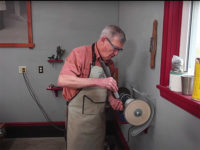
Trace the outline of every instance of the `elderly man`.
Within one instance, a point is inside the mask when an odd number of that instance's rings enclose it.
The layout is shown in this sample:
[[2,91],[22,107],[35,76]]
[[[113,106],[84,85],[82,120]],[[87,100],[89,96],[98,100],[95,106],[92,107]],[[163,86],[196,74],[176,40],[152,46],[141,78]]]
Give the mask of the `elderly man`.
[[122,102],[114,97],[112,93],[118,91],[117,83],[113,77],[106,77],[106,76],[102,67],[101,62],[102,61],[106,64],[112,75],[113,75],[114,71],[114,65],[111,59],[118,54],[118,52],[123,50],[123,46],[126,40],[125,34],[118,26],[112,25],[108,25],[103,29],[101,34],[99,40],[91,45],[81,46],[73,49],[66,59],[58,78],[58,85],[63,87],[63,95],[67,102],[66,128],[67,138],[67,150],[104,150],[105,130],[105,103],[107,99],[114,110],[123,110],[123,106]]

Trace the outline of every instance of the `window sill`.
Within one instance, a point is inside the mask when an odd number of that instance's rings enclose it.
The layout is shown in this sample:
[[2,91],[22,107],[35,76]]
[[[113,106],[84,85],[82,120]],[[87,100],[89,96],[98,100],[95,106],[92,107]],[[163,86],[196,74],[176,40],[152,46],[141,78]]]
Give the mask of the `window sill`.
[[193,100],[192,97],[193,96],[189,96],[183,95],[179,92],[177,92],[171,91],[168,87],[160,85],[157,85],[157,88],[160,89],[160,95],[164,98],[181,108],[186,111],[199,118],[200,118],[200,101]]

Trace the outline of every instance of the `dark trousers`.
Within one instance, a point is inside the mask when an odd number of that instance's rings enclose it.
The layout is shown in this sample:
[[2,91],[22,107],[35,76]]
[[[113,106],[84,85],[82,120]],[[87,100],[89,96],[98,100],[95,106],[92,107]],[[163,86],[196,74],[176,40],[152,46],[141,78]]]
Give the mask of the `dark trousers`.
[[2,10],[1,12],[0,10],[0,30],[4,28],[4,19],[3,15],[4,15]]

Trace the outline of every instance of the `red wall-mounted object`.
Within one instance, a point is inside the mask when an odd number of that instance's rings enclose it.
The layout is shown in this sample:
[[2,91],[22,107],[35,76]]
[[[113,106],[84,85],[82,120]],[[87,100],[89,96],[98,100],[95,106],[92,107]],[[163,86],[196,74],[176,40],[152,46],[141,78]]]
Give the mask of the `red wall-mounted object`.
[[54,91],[56,98],[58,95],[58,91],[62,90],[64,88],[60,87],[51,87],[53,88],[48,88],[45,90],[50,90]]
[[48,62],[53,63],[60,63],[64,61],[62,60],[48,60]]

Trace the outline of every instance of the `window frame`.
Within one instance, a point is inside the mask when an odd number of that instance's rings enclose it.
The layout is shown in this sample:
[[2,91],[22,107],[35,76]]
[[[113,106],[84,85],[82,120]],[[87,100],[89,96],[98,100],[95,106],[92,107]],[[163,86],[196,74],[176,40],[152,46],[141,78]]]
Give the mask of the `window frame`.
[[192,100],[192,96],[187,96],[183,95],[179,92],[174,92],[169,89],[169,74],[172,66],[171,65],[171,60],[174,54],[175,55],[179,56],[180,43],[181,27],[182,19],[182,15],[183,1],[165,1],[164,4],[164,12],[163,27],[162,48],[161,61],[160,80],[160,84],[156,86],[160,91],[160,96],[171,102],[184,110],[197,117],[200,118],[200,101]]

